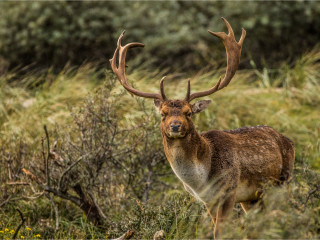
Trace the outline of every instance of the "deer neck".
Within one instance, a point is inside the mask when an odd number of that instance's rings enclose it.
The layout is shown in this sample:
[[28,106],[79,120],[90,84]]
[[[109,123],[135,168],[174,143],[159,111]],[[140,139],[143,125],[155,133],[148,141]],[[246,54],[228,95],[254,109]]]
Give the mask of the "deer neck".
[[164,148],[166,156],[172,167],[174,165],[183,163],[187,164],[191,164],[191,163],[195,164],[202,163],[208,158],[210,151],[209,142],[199,134],[194,127],[193,127],[185,137],[181,138],[171,138],[167,137],[165,133],[162,130],[162,135]]
[[173,170],[179,179],[197,196],[197,193],[200,193],[205,186],[208,179],[211,166],[210,155],[211,154],[209,144],[195,129],[194,129],[185,136],[186,137],[173,139],[168,137],[162,132],[163,139],[163,143],[166,156]]

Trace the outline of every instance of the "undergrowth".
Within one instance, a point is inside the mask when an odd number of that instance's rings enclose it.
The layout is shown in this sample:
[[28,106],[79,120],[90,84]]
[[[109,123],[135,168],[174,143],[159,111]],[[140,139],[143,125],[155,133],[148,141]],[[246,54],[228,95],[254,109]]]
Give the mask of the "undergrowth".
[[[161,143],[160,131],[153,132],[153,127],[159,123],[160,119],[151,101],[139,99],[126,94],[118,82],[111,89],[109,83],[116,80],[111,71],[107,70],[105,82],[99,80],[101,73],[92,65],[86,65],[78,69],[67,68],[59,74],[49,72],[42,75],[19,76],[12,72],[5,73],[0,78],[0,138],[1,156],[0,177],[1,183],[0,238],[9,238],[20,223],[20,218],[16,208],[22,211],[26,220],[17,237],[22,238],[90,238],[97,239],[118,237],[128,230],[135,230],[135,238],[152,238],[154,233],[160,229],[164,230],[167,239],[179,238],[212,238],[212,223],[202,204],[187,195],[167,164],[161,167],[163,174],[156,179],[154,187],[149,196],[136,195],[124,186],[115,184],[115,195],[106,197],[96,194],[104,214],[113,222],[103,227],[96,227],[90,223],[83,212],[73,204],[56,196],[52,196],[59,210],[59,229],[55,231],[55,211],[47,198],[27,199],[28,191],[22,186],[9,186],[7,165],[11,155],[20,160],[24,166],[15,166],[17,176],[10,176],[19,180],[23,175],[19,170],[41,155],[41,140],[44,136],[42,125],[47,124],[51,141],[59,139],[59,144],[69,142],[75,146],[81,135],[81,131],[77,130],[74,114],[90,127],[97,123],[93,118],[102,104],[111,103],[119,128],[137,126],[142,123],[153,134],[152,143],[146,153],[141,145],[124,159],[130,168],[137,160],[153,151],[161,157],[163,153],[154,142]],[[199,131],[205,131],[209,129],[230,129],[252,125],[269,125],[292,140],[296,148],[294,176],[291,182],[281,187],[266,186],[263,202],[245,215],[237,204],[222,236],[228,238],[319,238],[320,234],[320,173],[320,128],[319,124],[320,108],[320,76],[318,71],[320,63],[320,51],[317,49],[305,55],[293,66],[283,64],[279,69],[247,70],[239,71],[229,86],[224,90],[208,97],[214,101],[205,112],[194,117],[194,121]],[[155,92],[159,91],[159,80],[167,72],[158,70],[149,72],[142,68],[128,74],[128,78],[139,89]],[[216,82],[223,71],[205,69],[191,76],[191,91],[209,88]],[[173,73],[166,76],[165,87],[168,97],[180,98],[184,96],[187,85],[185,74]],[[9,192],[14,193],[18,197],[5,203]],[[143,176],[143,165],[140,170],[136,169],[138,176]],[[144,187],[147,181],[144,177],[144,181],[135,181]],[[28,79],[18,83],[17,78]]]

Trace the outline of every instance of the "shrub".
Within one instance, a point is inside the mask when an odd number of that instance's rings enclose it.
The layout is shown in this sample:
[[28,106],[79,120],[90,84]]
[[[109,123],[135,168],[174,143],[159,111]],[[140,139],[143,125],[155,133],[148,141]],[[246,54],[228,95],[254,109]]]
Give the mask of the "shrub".
[[60,2],[54,3],[43,3],[39,2],[29,3],[12,3],[1,3],[1,16],[3,16],[0,21],[0,55],[14,65],[37,63],[41,66],[49,66],[53,65],[64,66],[69,60],[73,63],[81,63],[86,59],[104,56],[106,47],[113,40],[110,34],[113,31],[111,23],[112,17],[112,5],[108,6],[102,3],[91,4],[85,3]]
[[[9,165],[0,174],[1,184],[4,184],[4,190],[1,194],[0,203],[4,205],[11,201],[30,200],[34,200],[42,196],[48,198],[56,211],[55,216],[59,216],[55,201],[65,200],[72,203],[84,212],[88,221],[98,226],[113,227],[120,212],[130,208],[128,199],[134,198],[144,203],[150,199],[150,195],[162,190],[167,187],[160,180],[167,172],[168,166],[164,164],[165,160],[155,121],[155,116],[148,114],[147,118],[142,118],[138,116],[130,122],[125,119],[120,120],[118,116],[120,110],[123,93],[111,95],[115,79],[110,78],[107,84],[96,92],[94,96],[88,97],[82,107],[72,110],[73,123],[57,127],[55,131],[45,131],[46,135],[35,149],[23,141],[16,147],[12,147],[17,139],[3,139],[0,151],[4,157],[1,161],[2,166]],[[6,184],[8,177],[14,188]],[[143,102],[140,102],[140,111],[144,111]],[[20,181],[26,184],[19,185]],[[54,138],[57,143],[52,143]],[[55,230],[58,230],[58,223]]]
[[207,33],[207,29],[215,31],[225,31],[225,26],[219,18],[223,16],[228,19],[239,38],[242,26],[246,29],[248,34],[244,46],[243,59],[250,57],[260,66],[261,59],[265,60],[268,65],[272,66],[285,59],[294,60],[296,56],[318,43],[320,24],[319,16],[320,6],[317,2],[296,2],[292,3],[284,2],[182,2],[177,1],[163,2],[76,2],[59,1],[54,3],[46,2],[22,3],[2,2],[0,10],[0,56],[10,63],[11,67],[33,63],[37,63],[41,66],[63,66],[69,61],[74,64],[80,64],[86,60],[110,58],[115,48],[116,40],[123,29],[129,30],[125,41],[139,41],[147,44],[143,54],[139,54],[139,63],[143,62],[152,63],[157,66],[188,69],[193,68],[198,69],[224,55],[223,47],[219,40],[215,39]]

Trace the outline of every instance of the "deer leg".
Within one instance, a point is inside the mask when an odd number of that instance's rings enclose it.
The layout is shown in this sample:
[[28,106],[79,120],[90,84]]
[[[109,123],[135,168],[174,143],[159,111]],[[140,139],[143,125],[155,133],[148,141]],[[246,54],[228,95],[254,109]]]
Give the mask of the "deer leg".
[[216,214],[218,209],[218,204],[213,205],[213,206],[206,204],[205,205],[205,206],[211,218],[213,225],[215,225]]
[[214,239],[218,239],[219,238],[219,234],[222,232],[223,228],[224,221],[225,221],[232,211],[235,203],[235,194],[233,194],[233,195],[227,198],[219,207],[217,212],[215,225],[214,232]]

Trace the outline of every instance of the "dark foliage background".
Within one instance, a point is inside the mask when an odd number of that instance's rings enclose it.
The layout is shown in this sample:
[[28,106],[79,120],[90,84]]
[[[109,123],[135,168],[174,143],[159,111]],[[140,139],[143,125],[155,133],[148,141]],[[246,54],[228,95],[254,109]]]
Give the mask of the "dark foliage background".
[[248,33],[244,48],[243,65],[249,66],[249,59],[253,59],[258,65],[265,64],[271,67],[285,60],[294,61],[296,57],[313,47],[319,39],[320,33],[320,3],[311,1],[291,2],[206,2],[186,2],[182,1],[158,2],[127,2],[122,1],[94,2],[71,2],[61,1],[57,2],[2,2],[0,9],[0,55],[5,61],[7,66],[14,67],[34,63],[44,66],[62,67],[68,62],[79,64],[86,60],[105,60],[111,57],[118,37],[122,30],[127,29],[126,41],[138,41],[146,44],[145,50],[140,55],[140,63],[147,61],[155,66],[172,67],[186,69],[199,69],[211,62],[212,57],[217,58],[224,52],[222,44],[207,33],[208,29],[215,31],[225,31],[225,27],[220,17],[226,17],[231,23],[238,37],[240,37],[241,27],[245,28]]

